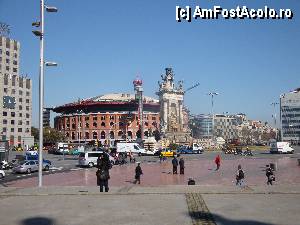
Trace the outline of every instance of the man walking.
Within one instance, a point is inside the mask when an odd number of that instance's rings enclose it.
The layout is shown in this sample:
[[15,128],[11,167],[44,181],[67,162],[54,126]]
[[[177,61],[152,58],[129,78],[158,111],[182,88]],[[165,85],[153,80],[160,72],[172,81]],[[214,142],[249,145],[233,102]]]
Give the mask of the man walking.
[[275,178],[273,171],[270,166],[271,165],[266,165],[266,171],[267,181],[267,185],[273,185],[273,180],[274,182]]
[[173,169],[173,174],[177,174],[178,161],[176,157],[177,156],[174,156],[172,161]]
[[221,161],[220,155],[218,154],[215,159],[215,163],[217,167],[216,170],[216,171],[219,170]]
[[101,186],[100,187],[100,192],[103,192],[103,187],[105,188],[105,192],[108,192],[109,189],[108,184],[108,180],[110,179],[109,170],[112,167],[110,162],[109,160],[109,156],[105,153],[104,153],[100,155],[97,161],[97,167],[98,169],[96,173],[97,179],[97,185]]
[[243,186],[244,184],[244,177],[245,179],[244,171],[242,169],[241,165],[238,165],[238,169],[236,175],[236,185],[239,186]]
[[136,183],[140,184],[140,177],[143,173],[141,167],[140,166],[140,162],[136,163],[138,164],[135,170],[135,179],[134,183],[136,184]]
[[180,170],[180,174],[184,174],[184,167],[185,169],[184,163],[184,159],[181,157],[179,161]]

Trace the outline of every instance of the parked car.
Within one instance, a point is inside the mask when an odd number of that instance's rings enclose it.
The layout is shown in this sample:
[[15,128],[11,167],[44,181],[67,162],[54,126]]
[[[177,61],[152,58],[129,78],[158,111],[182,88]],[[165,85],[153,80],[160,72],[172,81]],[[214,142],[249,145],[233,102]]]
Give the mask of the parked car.
[[115,158],[106,153],[102,151],[90,151],[88,152],[83,152],[79,154],[79,157],[78,161],[80,166],[85,166],[92,167],[97,165],[97,161],[98,157],[102,154],[107,154],[112,165],[115,164]]
[[5,176],[5,172],[2,170],[0,170],[0,179],[4,178]]
[[[38,171],[39,165],[37,160],[27,160],[22,162],[18,165],[17,165],[13,168],[13,172],[16,173],[29,173],[33,172]],[[48,171],[50,168],[50,164],[43,162],[43,170]]]

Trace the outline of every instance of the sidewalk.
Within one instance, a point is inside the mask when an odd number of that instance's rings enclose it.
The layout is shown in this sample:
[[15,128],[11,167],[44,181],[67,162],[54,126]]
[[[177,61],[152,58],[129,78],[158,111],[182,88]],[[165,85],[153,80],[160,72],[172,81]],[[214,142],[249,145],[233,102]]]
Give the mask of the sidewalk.
[[56,186],[37,188],[0,188],[0,214],[1,218],[0,225],[71,225],[87,224],[91,225],[102,224],[126,224],[130,225],[137,224],[173,225],[192,224],[256,224],[260,225],[275,224],[297,224],[300,219],[299,213],[300,209],[299,203],[300,199],[300,185],[275,185],[271,187],[263,186],[253,186],[243,189],[233,186],[222,186],[212,185],[194,186],[178,185],[147,187],[128,185],[121,187],[112,187],[109,193],[100,193],[98,187],[88,186],[60,187]]

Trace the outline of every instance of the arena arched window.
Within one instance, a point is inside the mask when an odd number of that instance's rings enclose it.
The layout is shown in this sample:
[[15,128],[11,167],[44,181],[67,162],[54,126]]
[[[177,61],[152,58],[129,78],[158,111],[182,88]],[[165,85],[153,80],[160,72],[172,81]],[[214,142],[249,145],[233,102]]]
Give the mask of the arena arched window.
[[104,131],[102,131],[101,134],[100,138],[103,139],[107,138],[106,137],[106,135]]
[[97,127],[97,122],[93,122],[93,127],[97,128],[95,127]]
[[132,133],[133,132],[129,131],[127,133],[128,138],[132,139]]
[[149,132],[147,131],[145,131],[144,134],[144,136],[148,137],[149,136]]
[[114,132],[112,130],[110,133],[110,139],[114,139]]
[[114,126],[114,122],[110,122],[110,125],[111,127]]
[[98,136],[96,131],[94,131],[93,134],[93,139],[98,139],[98,137],[96,136]]
[[69,132],[66,132],[66,137],[69,137],[70,136]]
[[101,125],[101,127],[105,127],[105,122],[102,122]]
[[89,123],[86,123],[85,126],[87,128],[89,128]]
[[76,139],[75,138],[75,134],[76,133],[72,132],[72,140]]
[[85,138],[88,139],[89,139],[89,132],[85,132]]
[[145,122],[145,126],[148,126],[149,125],[148,122]]
[[118,133],[118,137],[122,137],[123,133],[124,132],[120,131]]
[[72,123],[71,127],[72,125],[72,129],[75,129],[76,126],[75,123]]

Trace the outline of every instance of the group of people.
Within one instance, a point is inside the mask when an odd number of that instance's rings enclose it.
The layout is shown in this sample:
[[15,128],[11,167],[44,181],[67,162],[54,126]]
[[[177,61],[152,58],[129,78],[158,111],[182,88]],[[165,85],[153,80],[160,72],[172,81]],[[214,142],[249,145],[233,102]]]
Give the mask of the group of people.
[[[244,184],[245,175],[241,165],[238,165],[238,168],[236,174],[236,185],[241,186],[245,185]],[[271,165],[266,165],[266,169],[267,185],[273,185],[273,183],[275,180],[275,176],[273,170],[270,166]],[[215,159],[216,169],[217,172],[220,168],[221,164],[221,158],[219,154],[218,154]]]
[[184,170],[185,168],[184,163],[185,163],[183,158],[181,156],[178,162],[178,160],[175,155],[172,160],[173,172],[173,174],[177,174],[177,169],[179,164],[180,170],[180,174],[184,175],[182,174],[184,174]]
[[[100,192],[103,192],[104,189],[107,193],[109,189],[108,185],[108,181],[110,178],[109,171],[112,167],[108,154],[104,153],[100,155],[97,161],[97,167],[98,169],[96,173],[97,179],[97,185],[100,186]],[[179,161],[175,155],[172,160],[173,174],[179,174],[177,173],[178,165],[179,165],[180,174],[183,175],[184,174],[185,166],[185,162],[183,158],[179,156]],[[236,185],[239,186],[243,186],[244,184],[245,174],[243,170],[241,165],[238,165],[238,168],[235,176],[236,180]],[[270,165],[266,165],[266,171],[267,183],[268,185],[272,185],[275,180],[275,176],[273,171]],[[140,162],[137,162],[137,165],[135,169],[135,181],[132,183],[138,184],[142,183],[141,182],[141,176],[143,173],[142,169],[140,165]],[[217,172],[220,168],[221,164],[221,159],[220,155],[217,155],[215,159],[216,169]],[[130,159],[133,159],[130,157],[129,155]]]

